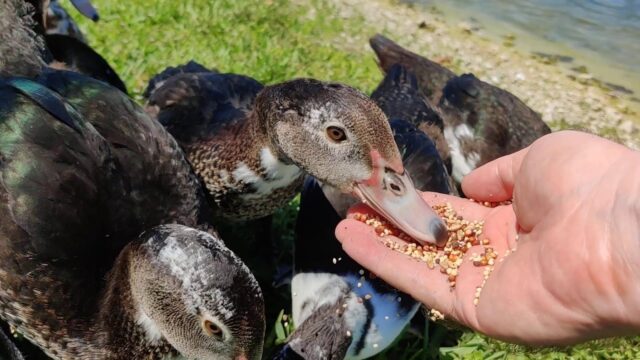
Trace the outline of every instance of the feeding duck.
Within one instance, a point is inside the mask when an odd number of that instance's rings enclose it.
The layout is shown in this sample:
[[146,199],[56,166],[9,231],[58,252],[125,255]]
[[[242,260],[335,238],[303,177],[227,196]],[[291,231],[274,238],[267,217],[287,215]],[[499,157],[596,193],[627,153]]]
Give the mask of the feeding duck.
[[464,175],[479,166],[498,157],[512,153],[528,146],[539,137],[549,133],[550,129],[536,112],[515,96],[507,91],[482,81],[472,74],[457,76],[449,70],[436,63],[403,48],[381,35],[376,35],[370,39],[370,43],[376,54],[382,69],[387,72],[393,64],[400,63],[416,74],[421,91],[440,109],[445,125],[444,134],[450,149],[452,164],[452,176],[459,183]]
[[[293,321],[297,328],[287,341],[287,345],[276,355],[276,359],[295,359],[301,357],[308,360],[323,359],[363,359],[373,356],[388,347],[407,325],[418,309],[420,304],[409,296],[389,286],[381,279],[367,273],[343,251],[334,234],[336,226],[345,216],[347,208],[355,202],[349,197],[335,192],[309,177],[306,181],[301,197],[300,210],[297,220],[294,247],[294,276],[291,283]],[[427,111],[412,73],[400,65],[395,64],[372,95],[390,119],[390,125],[405,168],[410,174],[415,187],[422,191],[434,191],[449,194],[452,188],[446,168],[432,139],[415,126],[426,124],[438,128],[442,123],[436,112]]]
[[148,99],[146,108],[178,141],[196,172],[202,180],[221,215],[234,220],[244,220],[268,215],[289,201],[299,190],[305,174],[311,174],[324,184],[344,193],[353,194],[370,205],[396,225],[419,241],[434,243],[446,240],[446,230],[441,220],[419,196],[405,170],[386,117],[376,104],[359,91],[344,85],[309,79],[298,79],[266,87],[248,76],[196,70],[192,73],[178,66],[156,76],[146,92]]
[[[375,355],[390,345],[406,326],[419,308],[418,302],[388,285],[381,279],[366,272],[343,251],[334,234],[336,226],[343,218],[332,204],[341,202],[335,200],[333,194],[326,194],[315,180],[310,178],[306,181],[301,197],[300,210],[297,221],[294,247],[294,276],[291,283],[293,321],[297,328],[288,340],[286,346],[277,354],[276,359],[294,359],[298,356],[308,360],[323,359],[364,359]],[[422,191],[450,192],[448,174],[431,139],[423,132],[410,123],[399,119],[392,119],[391,124],[395,139],[403,155],[403,161],[417,188]]]
[[120,91],[104,83],[76,73],[47,68],[39,56],[42,43],[29,29],[30,19],[20,16],[25,5],[20,1],[1,1],[0,7],[0,188],[0,317],[54,359],[102,358],[125,359],[182,357],[205,359],[260,359],[264,330],[264,308],[261,292],[251,272],[219,239],[208,222],[211,216],[202,187],[175,140],[133,101]]

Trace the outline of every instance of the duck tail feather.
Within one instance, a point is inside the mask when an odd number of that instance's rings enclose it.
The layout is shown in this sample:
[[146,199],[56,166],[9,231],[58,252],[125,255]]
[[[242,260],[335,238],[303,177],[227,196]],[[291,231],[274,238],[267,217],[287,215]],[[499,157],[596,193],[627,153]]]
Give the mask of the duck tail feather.
[[407,51],[403,48],[388,38],[380,34],[375,34],[369,41],[370,45],[376,54],[380,67],[386,71],[395,63],[399,63],[401,58]]

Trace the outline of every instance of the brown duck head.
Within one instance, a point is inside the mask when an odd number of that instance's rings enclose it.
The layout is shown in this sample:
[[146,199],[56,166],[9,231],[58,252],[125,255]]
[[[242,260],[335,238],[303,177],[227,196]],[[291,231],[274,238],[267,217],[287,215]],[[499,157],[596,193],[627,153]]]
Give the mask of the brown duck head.
[[257,96],[254,110],[264,127],[263,131],[268,135],[270,146],[281,160],[297,165],[326,185],[332,186],[342,192],[352,194],[370,206],[412,237],[421,242],[438,243],[445,240],[446,230],[443,223],[418,193],[404,168],[386,116],[368,97],[351,87],[308,79],[299,79],[267,87]]

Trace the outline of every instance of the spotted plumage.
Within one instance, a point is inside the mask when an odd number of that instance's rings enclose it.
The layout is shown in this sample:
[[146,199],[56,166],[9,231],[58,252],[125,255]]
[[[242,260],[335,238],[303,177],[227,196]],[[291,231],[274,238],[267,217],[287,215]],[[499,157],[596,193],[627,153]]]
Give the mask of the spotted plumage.
[[[218,238],[209,222],[212,216],[202,186],[175,140],[124,93],[100,81],[75,73],[42,68],[40,61],[12,64],[25,56],[38,57],[37,46],[15,42],[16,52],[0,54],[0,317],[54,359],[98,358],[103,359],[160,359],[171,357],[225,359],[239,357],[260,359],[264,330],[264,307],[261,292],[254,277],[246,267]],[[25,36],[8,38],[35,41],[24,22],[15,17],[17,2],[0,2],[0,26],[10,24]]]
[[[191,62],[185,65],[169,69],[153,78],[145,93],[148,97],[146,108],[180,143],[194,169],[204,183],[219,215],[236,221],[259,218],[270,214],[290,200],[299,190],[305,174],[310,174],[341,193],[351,193],[383,210],[394,223],[424,241],[440,241],[443,234],[441,221],[417,196],[405,173],[385,115],[376,104],[360,92],[348,86],[309,79],[298,79],[264,87],[259,82],[246,76],[209,71],[203,66]],[[391,194],[385,183],[396,180],[409,189],[400,195]],[[396,205],[400,202],[390,200],[396,195],[406,199],[402,208]]]
[[169,68],[167,72],[153,79],[146,93],[151,94],[147,108],[148,113],[157,114],[157,118],[180,143],[194,169],[198,173],[222,215],[233,220],[257,218],[271,214],[298,190],[302,180],[302,170],[294,165],[280,162],[269,146],[265,136],[247,136],[257,132],[255,121],[244,121],[262,85],[250,78],[236,75],[223,75],[211,72],[201,72],[204,68],[192,62],[181,68]]

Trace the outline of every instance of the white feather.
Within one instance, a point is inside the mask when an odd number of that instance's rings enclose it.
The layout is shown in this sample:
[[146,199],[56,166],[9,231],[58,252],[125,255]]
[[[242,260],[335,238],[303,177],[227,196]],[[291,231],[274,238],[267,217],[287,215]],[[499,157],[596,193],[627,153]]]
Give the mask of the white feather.
[[452,177],[459,183],[461,182],[462,178],[474,169],[475,169],[480,159],[477,152],[463,153],[461,146],[461,139],[465,138],[470,139],[474,138],[472,128],[466,124],[461,124],[454,127],[445,127],[444,134],[446,140],[449,146],[452,162]]

